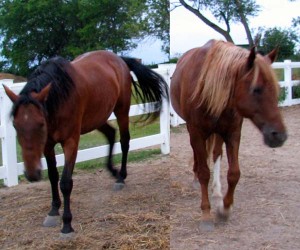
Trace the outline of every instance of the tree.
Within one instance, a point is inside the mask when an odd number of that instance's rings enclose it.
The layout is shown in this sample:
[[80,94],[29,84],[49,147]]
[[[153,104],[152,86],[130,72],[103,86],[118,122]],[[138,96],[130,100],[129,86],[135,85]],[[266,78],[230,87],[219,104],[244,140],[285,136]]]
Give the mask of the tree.
[[[230,24],[240,22],[244,27],[250,47],[254,44],[248,23],[248,17],[256,16],[260,9],[259,5],[257,5],[255,0],[197,0],[179,0],[182,6],[194,14],[206,24],[219,33],[224,36],[227,41],[234,42],[230,34],[231,30]],[[217,22],[212,21],[202,13],[206,10],[209,10],[216,20],[217,21],[225,24],[225,28],[223,28],[217,24]]]
[[156,14],[158,12],[168,18],[168,8],[156,10],[152,8],[161,8],[163,2],[166,5],[167,0],[160,1],[156,0],[135,0],[119,1],[97,0],[27,0],[23,1],[17,0],[2,0],[0,3],[0,35],[3,39],[2,46],[2,55],[5,59],[3,68],[12,73],[26,75],[37,65],[49,58],[58,55],[71,59],[84,52],[99,49],[104,49],[119,53],[125,50],[129,50],[137,46],[136,41],[152,35],[163,39],[167,39],[161,34],[165,34],[165,27],[161,27],[161,32],[159,33],[154,30],[155,25],[151,22],[157,21],[161,21],[163,17],[158,18]]
[[273,49],[277,47],[279,47],[279,52],[277,58],[277,60],[281,61],[283,60],[292,58],[295,53],[296,43],[298,40],[297,36],[292,32],[292,31],[275,27],[276,28],[271,28],[266,30],[263,35],[261,42],[261,46],[260,49],[263,53],[267,53],[271,51]]
[[170,7],[169,0],[149,0],[148,3],[148,10],[149,8],[148,17],[148,21],[149,33],[159,39],[163,41],[163,45],[162,47],[163,51],[169,55],[170,53]]

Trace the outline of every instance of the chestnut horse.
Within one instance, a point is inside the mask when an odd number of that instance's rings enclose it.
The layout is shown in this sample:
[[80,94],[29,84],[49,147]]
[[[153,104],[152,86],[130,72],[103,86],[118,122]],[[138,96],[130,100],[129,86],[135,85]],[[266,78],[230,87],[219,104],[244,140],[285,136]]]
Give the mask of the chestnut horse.
[[[71,225],[72,217],[70,206],[70,197],[73,185],[72,176],[74,166],[76,159],[79,140],[81,135],[96,129],[105,135],[109,143],[109,154],[107,162],[107,168],[116,179],[116,188],[119,189],[123,187],[127,172],[126,168],[130,137],[129,130],[129,112],[132,92],[131,82],[135,89],[136,96],[144,102],[152,102],[151,110],[156,112],[148,114],[146,118],[157,116],[162,107],[162,98],[168,98],[168,86],[161,76],[132,58],[121,58],[113,53],[105,51],[95,51],[81,55],[71,62],[59,57],[51,59],[40,65],[30,77],[27,83],[19,95],[14,94],[8,87],[4,86],[6,93],[13,103],[12,113],[14,126],[16,130],[18,140],[21,146],[25,169],[25,176],[31,182],[40,180],[42,167],[40,159],[43,153],[46,159],[52,191],[52,206],[44,222],[44,226],[55,226],[59,217],[59,210],[61,203],[58,187],[59,175],[57,170],[54,147],[59,142],[62,146],[65,158],[65,162],[60,182],[60,188],[64,198],[63,227],[61,231],[63,236],[70,235],[74,231]],[[122,160],[120,172],[113,167],[112,156],[113,147],[115,142],[115,130],[107,121],[113,111],[116,115],[120,133],[120,140],[122,152]],[[139,82],[133,81],[130,71],[134,72]]]
[[[213,229],[213,216],[209,213],[211,208],[208,192],[208,185],[210,177],[209,160],[214,144],[213,157],[216,167],[212,194],[219,197],[218,214],[221,218],[227,219],[234,199],[234,191],[240,176],[238,155],[243,118],[249,118],[262,133],[266,144],[271,147],[280,147],[287,138],[286,130],[278,106],[278,98],[279,86],[271,66],[276,56],[277,50],[273,51],[264,57],[256,53],[254,48],[250,51],[222,41],[210,40],[203,47],[191,49],[182,56],[178,62],[171,81],[171,99],[174,109],[186,122],[194,157],[194,163],[193,170],[200,183],[202,198],[201,204],[202,214],[201,226],[205,229]],[[225,141],[229,167],[227,176],[228,190],[222,201],[220,179],[220,157],[222,153],[222,145]]]

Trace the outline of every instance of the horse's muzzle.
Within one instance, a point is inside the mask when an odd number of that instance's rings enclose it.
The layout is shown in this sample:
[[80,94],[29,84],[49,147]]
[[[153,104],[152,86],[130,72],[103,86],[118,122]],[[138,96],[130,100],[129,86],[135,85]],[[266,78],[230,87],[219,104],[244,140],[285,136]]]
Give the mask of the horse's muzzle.
[[41,180],[42,174],[41,170],[39,169],[38,169],[34,171],[29,174],[27,171],[24,171],[24,174],[26,178],[29,182],[36,182]]
[[279,147],[283,145],[287,138],[287,134],[286,131],[277,131],[277,130],[273,128],[268,126],[264,126],[262,131],[264,138],[264,140],[265,144],[272,148]]

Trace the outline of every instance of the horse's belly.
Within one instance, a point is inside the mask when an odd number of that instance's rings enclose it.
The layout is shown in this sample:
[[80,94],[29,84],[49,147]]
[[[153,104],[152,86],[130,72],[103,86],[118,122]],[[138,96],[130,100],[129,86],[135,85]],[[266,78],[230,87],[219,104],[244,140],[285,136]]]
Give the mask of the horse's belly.
[[86,111],[82,117],[81,134],[83,134],[89,132],[93,130],[98,129],[104,124],[105,124],[112,113],[113,111],[114,105],[109,105],[111,106],[106,106],[101,108],[101,106],[97,106],[87,112]]

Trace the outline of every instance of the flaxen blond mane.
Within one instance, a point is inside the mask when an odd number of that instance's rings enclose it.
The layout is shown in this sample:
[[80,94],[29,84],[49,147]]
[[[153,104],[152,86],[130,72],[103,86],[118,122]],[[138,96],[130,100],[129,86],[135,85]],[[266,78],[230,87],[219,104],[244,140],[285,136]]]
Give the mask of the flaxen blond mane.
[[[205,105],[207,108],[208,114],[218,117],[226,107],[233,93],[236,81],[241,78],[241,74],[244,70],[249,54],[248,50],[238,47],[232,44],[221,41],[215,41],[207,53],[197,83],[195,90],[191,98],[192,102],[198,107]],[[259,69],[263,71],[262,73],[267,73],[269,65],[264,66],[266,63],[261,56],[256,56],[255,63],[252,73],[253,73],[253,83],[255,83],[257,79]],[[271,74],[271,79],[275,76]],[[274,81],[275,78],[271,80]]]

